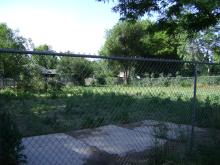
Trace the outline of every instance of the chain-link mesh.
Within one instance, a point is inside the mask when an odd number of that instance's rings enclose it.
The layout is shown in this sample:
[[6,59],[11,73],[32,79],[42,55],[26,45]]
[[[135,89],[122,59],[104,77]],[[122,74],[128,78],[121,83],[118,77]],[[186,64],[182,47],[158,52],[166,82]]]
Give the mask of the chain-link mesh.
[[[50,68],[46,65],[42,65],[37,61],[33,52],[27,52],[23,54],[12,53],[0,54],[8,59],[12,60],[13,66],[9,65],[7,60],[1,62],[1,81],[10,80],[12,83],[0,83],[0,94],[2,143],[7,141],[7,145],[0,146],[0,158],[5,161],[14,160],[25,160],[26,164],[35,165],[58,164],[56,165],[111,164],[141,165],[146,164],[185,164],[189,163],[202,164],[204,160],[210,163],[208,157],[212,154],[212,164],[218,164],[216,153],[220,153],[215,147],[220,145],[219,141],[220,115],[220,74],[220,65],[204,63],[152,59],[106,58],[100,57],[84,58],[79,55],[74,55],[64,54],[52,54],[53,56],[43,55],[45,53],[39,53],[42,59],[46,61],[48,57],[52,58],[56,56],[57,64]],[[10,152],[9,147],[14,148],[12,156],[7,156]]]

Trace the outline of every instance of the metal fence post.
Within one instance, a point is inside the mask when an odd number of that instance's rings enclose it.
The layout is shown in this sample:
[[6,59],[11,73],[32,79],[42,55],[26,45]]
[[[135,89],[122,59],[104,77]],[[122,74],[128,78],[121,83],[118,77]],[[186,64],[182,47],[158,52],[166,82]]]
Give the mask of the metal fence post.
[[194,146],[195,134],[196,116],[197,115],[196,113],[196,109],[197,95],[196,97],[197,93],[197,63],[194,63],[194,81],[193,96],[193,101],[192,116],[191,130],[190,141],[190,152],[191,154]]

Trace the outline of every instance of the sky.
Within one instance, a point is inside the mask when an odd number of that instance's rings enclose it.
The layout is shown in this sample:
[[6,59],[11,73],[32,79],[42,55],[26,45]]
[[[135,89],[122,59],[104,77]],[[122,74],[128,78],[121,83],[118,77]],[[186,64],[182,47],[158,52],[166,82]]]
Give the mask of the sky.
[[119,19],[119,13],[113,13],[111,9],[114,5],[111,1],[108,3],[98,2],[95,0],[0,0],[0,23],[5,23],[14,30],[19,30],[19,34],[26,38],[31,38],[35,46],[38,46],[43,44],[47,44],[51,46],[53,50],[60,52],[69,51],[77,53],[97,54],[100,49],[105,41],[105,34],[106,30],[112,28],[116,24]]

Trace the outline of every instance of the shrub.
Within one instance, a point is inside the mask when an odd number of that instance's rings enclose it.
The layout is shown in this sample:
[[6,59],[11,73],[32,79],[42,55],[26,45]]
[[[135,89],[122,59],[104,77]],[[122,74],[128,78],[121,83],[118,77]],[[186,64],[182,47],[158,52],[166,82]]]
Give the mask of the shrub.
[[49,80],[51,81],[48,81],[49,89],[56,91],[60,91],[61,89],[61,88],[65,85],[61,83],[61,82],[53,80]]
[[9,165],[16,165],[20,163],[24,163],[25,161],[25,157],[22,153],[22,151],[24,148],[22,144],[21,145],[22,139],[22,137],[18,129],[12,119],[10,114],[8,112],[2,111],[4,112],[0,112],[0,164]]
[[106,85],[107,83],[105,77],[97,77],[97,84],[100,85]]
[[183,87],[190,87],[194,84],[193,83],[186,81],[181,81],[180,85]]
[[7,99],[16,97],[16,95],[14,91],[12,90],[14,89],[7,88],[5,89],[0,91],[0,96],[6,98]]
[[172,84],[171,83],[169,80],[165,80],[164,82],[164,86],[167,87],[168,87]]

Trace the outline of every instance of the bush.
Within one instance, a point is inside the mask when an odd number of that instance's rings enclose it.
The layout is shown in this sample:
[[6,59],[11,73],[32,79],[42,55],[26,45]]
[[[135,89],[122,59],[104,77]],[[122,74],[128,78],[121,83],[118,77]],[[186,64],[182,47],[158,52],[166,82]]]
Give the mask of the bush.
[[57,81],[51,80],[52,81],[48,81],[48,93],[49,93],[51,98],[54,99],[58,97],[58,95],[59,97],[61,93],[62,95],[62,90],[61,89],[64,85],[62,83]]
[[6,99],[12,98],[16,97],[16,93],[12,90],[14,89],[7,88],[0,91],[0,97],[2,97]]
[[182,87],[190,87],[194,84],[193,83],[186,81],[181,81],[180,84]]
[[97,84],[100,85],[106,85],[107,83],[105,77],[97,77]]
[[171,85],[171,81],[170,81],[166,79],[164,82],[164,86],[167,87],[169,87]]
[[56,91],[61,91],[61,88],[65,85],[60,82],[55,80],[51,80],[49,81],[48,82],[49,89]]
[[24,148],[21,143],[22,141],[22,137],[18,129],[12,119],[10,114],[8,112],[2,111],[4,112],[0,112],[0,164],[5,165],[16,165],[20,163],[25,163],[25,156],[21,153]]

